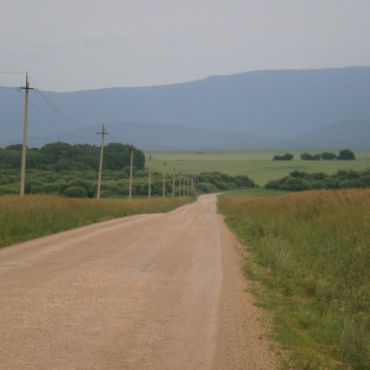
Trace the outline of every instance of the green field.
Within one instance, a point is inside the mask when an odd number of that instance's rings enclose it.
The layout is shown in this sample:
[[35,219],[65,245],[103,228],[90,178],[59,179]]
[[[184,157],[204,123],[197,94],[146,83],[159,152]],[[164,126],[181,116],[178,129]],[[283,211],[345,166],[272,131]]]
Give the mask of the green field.
[[[259,185],[263,185],[269,180],[283,177],[293,171],[298,170],[304,171],[309,173],[316,172],[322,172],[330,174],[342,169],[364,170],[370,168],[370,151],[354,151],[358,160],[352,161],[339,161],[335,160],[331,161],[303,161],[299,159],[300,154],[306,150],[248,150],[244,151],[177,151],[165,151],[151,152],[152,160],[152,166],[156,171],[161,171],[163,167],[163,162],[166,161],[167,166],[167,171],[172,171],[181,172],[185,174],[194,174],[206,171],[217,171],[232,175],[247,175]],[[295,159],[291,161],[271,161],[274,154],[283,154],[286,152],[294,153]],[[320,153],[327,150],[316,150],[306,151],[312,153]],[[148,159],[149,153],[146,153]]]

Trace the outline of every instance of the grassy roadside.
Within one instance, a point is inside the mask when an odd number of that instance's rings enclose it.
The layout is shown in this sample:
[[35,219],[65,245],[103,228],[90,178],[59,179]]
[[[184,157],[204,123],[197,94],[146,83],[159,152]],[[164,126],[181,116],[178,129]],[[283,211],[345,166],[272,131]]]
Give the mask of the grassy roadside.
[[134,199],[130,202],[126,200],[99,200],[67,198],[46,195],[44,196],[26,196],[22,198],[18,196],[4,196],[0,197],[0,247],[10,245],[14,243],[24,241],[93,223],[126,216],[143,213],[149,213],[166,212],[189,202],[190,198],[181,200],[177,199],[170,199],[152,198],[151,200],[143,199]]
[[251,259],[246,262],[245,271],[249,279],[254,279],[262,283],[263,289],[255,292],[261,305],[273,312],[275,337],[290,354],[283,367],[299,369],[345,369],[364,370],[370,367],[370,190],[342,190],[340,191],[314,191],[269,197],[263,196],[239,196],[227,195],[220,197],[219,208],[230,228],[246,243],[251,254]]

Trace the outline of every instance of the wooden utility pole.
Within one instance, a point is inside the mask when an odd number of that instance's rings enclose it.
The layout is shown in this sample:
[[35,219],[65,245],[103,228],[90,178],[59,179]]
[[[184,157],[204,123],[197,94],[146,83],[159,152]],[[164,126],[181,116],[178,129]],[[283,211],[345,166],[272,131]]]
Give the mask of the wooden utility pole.
[[100,151],[99,170],[98,178],[97,191],[97,199],[100,199],[101,191],[101,185],[102,173],[103,165],[104,145],[104,136],[108,134],[105,130],[105,128],[103,124],[102,126],[102,130],[101,132],[97,132],[98,135],[101,135],[101,144]]
[[151,158],[152,160],[151,154],[149,154],[148,165],[149,176],[148,183],[148,197],[150,200],[151,196],[151,185],[152,181],[151,164]]
[[175,196],[175,189],[176,181],[175,168],[173,171],[172,186],[172,198],[176,197]]
[[179,178],[178,182],[179,180],[178,191],[178,198],[181,198],[181,190],[182,180],[182,176],[180,172],[179,177]]
[[28,121],[29,94],[29,91],[34,89],[29,87],[28,74],[28,72],[26,72],[26,82],[25,86],[20,88],[20,89],[25,91],[24,110],[24,123],[23,127],[22,148],[21,166],[20,185],[20,196],[24,196],[25,190],[25,185],[26,165],[27,143]]
[[129,200],[133,199],[132,198],[132,185],[133,169],[133,165],[134,151],[134,147],[132,146],[131,145],[129,149],[130,151],[130,167],[129,184]]
[[163,164],[163,173],[162,190],[162,195],[163,199],[165,199],[166,187],[166,161],[164,161]]

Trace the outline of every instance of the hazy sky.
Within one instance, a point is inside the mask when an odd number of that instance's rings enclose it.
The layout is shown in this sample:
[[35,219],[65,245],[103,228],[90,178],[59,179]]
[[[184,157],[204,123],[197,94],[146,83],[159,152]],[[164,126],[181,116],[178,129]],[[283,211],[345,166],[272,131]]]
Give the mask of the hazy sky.
[[[370,65],[370,0],[364,0],[31,0],[0,0],[0,71],[21,71],[28,70],[41,89],[64,91],[120,86],[157,85],[197,79],[216,74],[229,74],[253,70],[270,69],[336,67],[355,65]],[[22,76],[0,74],[0,85],[16,85],[22,81]]]

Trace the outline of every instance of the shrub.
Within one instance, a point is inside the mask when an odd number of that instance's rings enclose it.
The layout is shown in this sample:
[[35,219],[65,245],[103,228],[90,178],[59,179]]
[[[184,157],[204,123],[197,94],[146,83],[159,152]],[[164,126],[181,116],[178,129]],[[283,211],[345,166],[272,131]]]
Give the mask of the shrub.
[[218,192],[219,190],[215,185],[209,182],[205,182],[203,183],[199,183],[196,185],[196,189],[201,193],[209,193]]
[[285,180],[280,186],[281,191],[282,190],[295,191],[302,191],[310,189],[310,185],[306,180],[302,178],[293,177],[289,177],[285,179]]
[[273,160],[292,160],[294,157],[294,155],[290,153],[286,153],[283,155],[275,155],[273,158]]
[[340,151],[338,156],[338,160],[354,160],[356,159],[355,155],[352,151],[348,149],[345,149]]
[[84,187],[78,186],[73,186],[66,188],[64,191],[64,195],[69,196],[67,197],[85,198],[88,196],[87,192]]
[[299,171],[293,171],[289,176],[274,180],[270,180],[265,186],[266,189],[282,190],[287,191],[298,191],[312,189],[320,189],[359,188],[365,188],[370,186],[370,170],[363,171],[345,170],[341,170],[332,175],[321,173],[316,173],[310,174]]
[[307,153],[302,153],[300,156],[301,160],[313,160],[313,156],[311,154]]
[[322,153],[321,154],[321,158],[324,160],[333,160],[337,158],[337,155],[333,153],[328,152],[324,152]]

